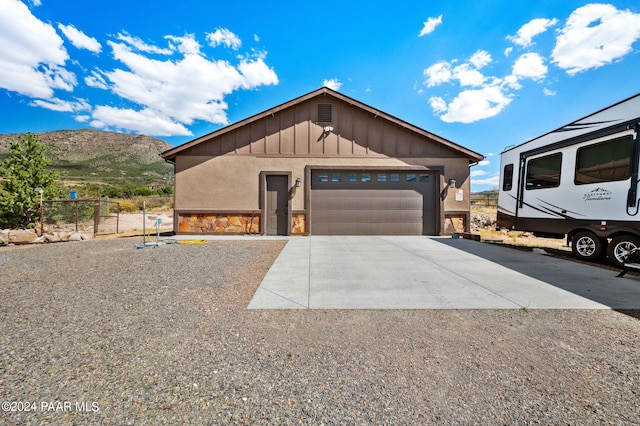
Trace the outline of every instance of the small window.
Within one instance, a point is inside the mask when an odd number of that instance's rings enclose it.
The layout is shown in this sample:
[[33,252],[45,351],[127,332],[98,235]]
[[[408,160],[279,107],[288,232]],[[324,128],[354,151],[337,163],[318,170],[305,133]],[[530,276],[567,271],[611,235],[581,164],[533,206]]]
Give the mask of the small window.
[[576,159],[575,184],[591,184],[600,182],[619,181],[628,179],[631,175],[631,160],[633,141],[631,135],[584,147],[577,149]]
[[328,182],[329,180],[329,178],[328,173],[319,173],[318,176],[318,181],[321,182]]
[[429,180],[429,174],[420,174],[419,177],[419,182],[428,182]]
[[558,187],[560,183],[560,180],[562,157],[561,153],[554,154],[529,160],[527,164],[526,181],[526,189],[538,189]]
[[392,182],[399,182],[400,180],[400,174],[396,173],[392,173],[389,175],[391,183]]
[[332,173],[331,177],[331,181],[334,182],[341,182],[342,180],[342,174],[340,173]]
[[406,181],[409,182],[416,182],[416,174],[410,173],[409,172],[406,176]]
[[332,121],[332,105],[330,104],[318,104],[317,111],[317,121],[320,123],[331,123]]
[[503,188],[502,186],[503,191],[509,191],[512,189],[514,164],[508,164],[504,166],[503,177]]
[[358,174],[356,173],[349,173],[348,176],[348,181],[351,182],[357,182],[358,180]]
[[371,182],[371,174],[369,173],[362,173],[361,176],[361,181],[364,182]]
[[386,182],[387,180],[387,174],[385,173],[380,173],[378,174],[377,175],[377,182]]

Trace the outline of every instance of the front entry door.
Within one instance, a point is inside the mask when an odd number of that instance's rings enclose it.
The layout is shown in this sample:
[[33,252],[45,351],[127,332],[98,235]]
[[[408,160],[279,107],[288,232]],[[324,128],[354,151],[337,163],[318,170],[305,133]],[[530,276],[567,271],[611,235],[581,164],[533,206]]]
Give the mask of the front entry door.
[[283,175],[268,175],[266,178],[266,220],[266,231],[267,235],[288,235],[288,177]]

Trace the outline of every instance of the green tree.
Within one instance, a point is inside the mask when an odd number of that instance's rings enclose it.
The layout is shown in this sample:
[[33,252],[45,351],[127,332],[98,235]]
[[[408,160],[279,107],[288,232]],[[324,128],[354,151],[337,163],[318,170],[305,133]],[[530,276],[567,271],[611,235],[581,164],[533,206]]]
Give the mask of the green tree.
[[46,157],[46,148],[38,137],[31,133],[21,135],[10,143],[10,155],[0,165],[0,224],[6,227],[31,227],[39,220],[40,212],[40,195],[38,188],[43,191],[42,195],[45,200],[58,197],[62,194],[58,184],[58,174],[48,169],[50,163]]

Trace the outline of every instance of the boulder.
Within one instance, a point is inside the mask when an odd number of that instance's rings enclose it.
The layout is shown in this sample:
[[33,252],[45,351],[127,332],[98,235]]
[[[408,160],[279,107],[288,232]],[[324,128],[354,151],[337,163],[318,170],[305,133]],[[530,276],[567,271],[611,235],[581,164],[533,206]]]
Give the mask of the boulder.
[[37,236],[36,232],[31,229],[29,230],[11,230],[9,233],[9,242],[12,243],[17,244],[32,243],[36,240]]
[[46,242],[49,243],[53,243],[62,241],[60,236],[56,234],[45,234],[44,237]]
[[82,234],[78,232],[73,232],[75,233],[70,234],[68,238],[68,241],[82,241]]

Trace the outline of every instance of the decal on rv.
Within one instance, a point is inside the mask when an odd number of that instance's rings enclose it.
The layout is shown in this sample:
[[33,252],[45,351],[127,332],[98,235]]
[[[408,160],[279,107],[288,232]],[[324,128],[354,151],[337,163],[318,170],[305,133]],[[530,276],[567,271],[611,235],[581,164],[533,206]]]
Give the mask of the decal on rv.
[[584,194],[583,198],[585,202],[596,201],[604,201],[611,200],[612,196],[612,192],[607,190],[603,188],[598,187]]

